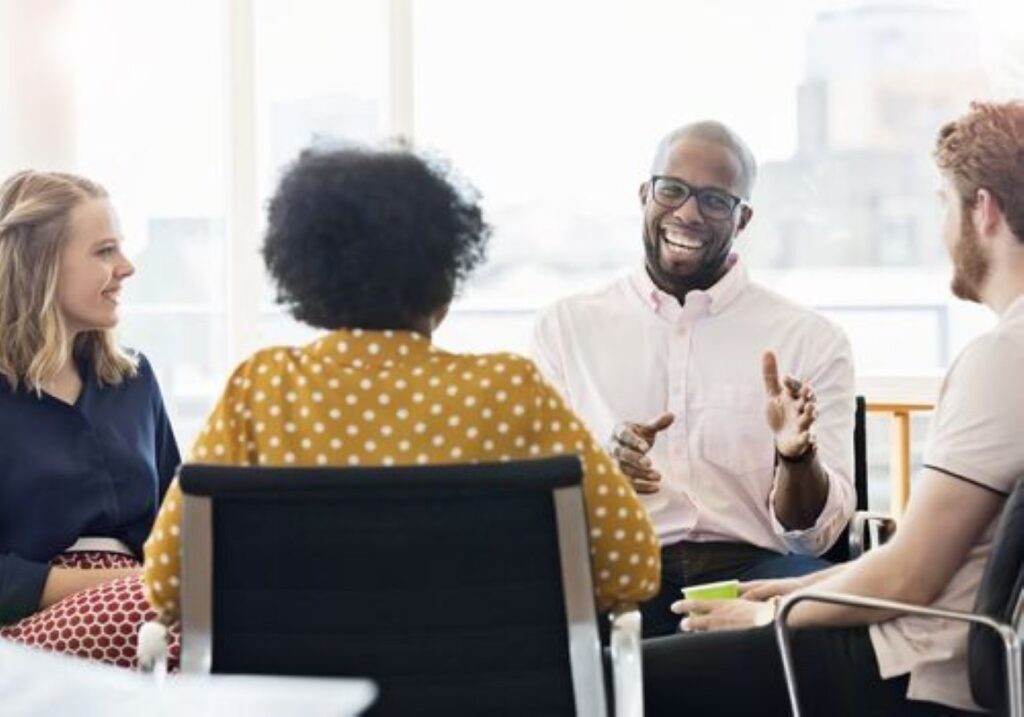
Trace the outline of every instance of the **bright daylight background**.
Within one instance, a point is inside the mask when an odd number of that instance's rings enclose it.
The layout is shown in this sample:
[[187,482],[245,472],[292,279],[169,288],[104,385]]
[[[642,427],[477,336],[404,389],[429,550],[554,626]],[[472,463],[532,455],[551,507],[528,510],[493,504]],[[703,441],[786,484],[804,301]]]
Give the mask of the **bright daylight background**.
[[[423,0],[0,0],[0,176],[27,167],[74,170],[104,182],[114,196],[139,270],[126,297],[123,341],[148,353],[157,368],[180,441],[188,447],[232,365],[260,344],[303,341],[313,334],[277,311],[257,255],[265,203],[283,167],[304,146],[376,141],[402,133],[421,149],[443,155],[480,189],[496,232],[489,261],[466,289],[436,340],[445,347],[465,350],[526,349],[534,310],[563,295],[600,285],[641,262],[640,215],[636,193],[661,134],[698,117],[723,119],[748,140],[761,164],[753,222],[739,246],[757,279],[828,314],[845,327],[853,343],[862,390],[931,396],[937,377],[962,345],[993,322],[981,309],[950,299],[930,152],[937,126],[965,109],[969,99],[1024,96],[1024,6],[1017,0],[942,1],[736,0],[632,0],[628,2]],[[886,425],[871,419],[872,475],[886,477]],[[926,417],[915,420],[915,441],[924,434]]]

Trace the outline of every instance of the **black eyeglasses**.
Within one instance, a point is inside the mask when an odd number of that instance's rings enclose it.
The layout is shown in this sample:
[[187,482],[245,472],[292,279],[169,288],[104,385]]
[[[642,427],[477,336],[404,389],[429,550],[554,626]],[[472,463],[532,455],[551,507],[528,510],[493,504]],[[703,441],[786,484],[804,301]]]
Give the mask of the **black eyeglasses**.
[[696,199],[698,208],[703,216],[710,219],[723,220],[731,217],[737,206],[744,204],[742,199],[722,189],[707,187],[695,187],[676,177],[654,175],[651,180],[652,197],[659,205],[671,209],[679,209],[693,195]]

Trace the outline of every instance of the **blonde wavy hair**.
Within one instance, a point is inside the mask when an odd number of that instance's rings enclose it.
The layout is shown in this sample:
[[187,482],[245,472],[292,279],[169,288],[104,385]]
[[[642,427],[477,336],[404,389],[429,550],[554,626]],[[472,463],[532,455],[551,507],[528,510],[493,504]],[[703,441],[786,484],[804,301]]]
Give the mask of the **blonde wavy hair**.
[[81,201],[108,196],[104,188],[89,180],[72,174],[29,171],[16,173],[0,186],[0,374],[13,389],[25,388],[40,393],[43,384],[73,357],[88,360],[100,384],[116,384],[137,373],[137,360],[119,347],[111,330],[93,330],[80,333],[70,342],[64,317],[57,300],[60,258],[68,239],[70,213]]

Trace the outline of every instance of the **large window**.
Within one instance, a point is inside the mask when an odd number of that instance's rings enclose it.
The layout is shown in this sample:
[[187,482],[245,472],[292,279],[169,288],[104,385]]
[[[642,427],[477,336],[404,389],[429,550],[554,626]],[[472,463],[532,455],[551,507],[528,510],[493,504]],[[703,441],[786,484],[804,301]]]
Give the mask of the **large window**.
[[[304,147],[375,141],[400,134],[420,149],[441,154],[482,190],[495,235],[488,261],[460,298],[437,341],[453,349],[525,350],[535,309],[563,295],[598,286],[641,261],[639,188],[658,137],[678,124],[706,116],[726,121],[748,140],[761,163],[753,222],[738,244],[756,279],[829,315],[848,330],[864,392],[879,384],[929,387],[963,344],[992,322],[983,310],[950,299],[930,150],[938,124],[964,110],[970,98],[1024,96],[1024,6],[1015,0],[954,1],[728,0],[718,3],[645,0],[623,3],[449,0],[5,0],[0,3],[0,173],[28,165],[70,168],[107,183],[122,214],[140,272],[130,285],[123,335],[154,358],[182,443],[189,444],[232,364],[257,345],[303,341],[313,334],[277,309],[257,255],[265,205],[283,167]],[[883,426],[872,428],[878,456],[885,456]]]
[[118,209],[137,275],[127,283],[122,334],[127,344],[144,351],[156,367],[178,434],[187,441],[200,427],[228,369],[228,348],[223,328],[225,312],[225,186],[224,15],[219,5],[201,0],[128,3],[117,0],[94,0],[48,4],[66,10],[59,40],[66,43],[74,150],[70,168],[104,183]]
[[[993,322],[985,310],[953,300],[948,291],[948,266],[939,235],[938,178],[930,155],[937,129],[974,99],[1024,93],[1024,49],[1006,28],[1008,19],[1024,20],[1024,9],[1001,3],[761,1],[686,3],[649,0],[627,4],[475,3],[468,0],[436,0],[416,14],[416,135],[420,145],[445,151],[478,182],[497,230],[490,262],[478,275],[438,336],[442,342],[469,349],[526,348],[535,309],[563,295],[598,286],[642,261],[638,185],[645,179],[655,141],[673,127],[698,118],[720,118],[746,138],[759,160],[760,172],[753,199],[754,220],[737,244],[757,280],[828,315],[845,329],[852,341],[861,391],[873,396],[883,391],[909,399],[932,399],[940,374],[963,344]],[[884,506],[888,462],[886,418],[869,420],[875,506]],[[915,461],[926,433],[927,414],[915,419]],[[447,29],[460,22],[477,30],[455,36]]]
[[[468,0],[435,0],[416,12],[416,134],[419,145],[444,151],[480,185],[497,232],[489,264],[474,281],[443,338],[483,349],[499,341],[525,347],[531,315],[537,306],[636,266],[641,259],[638,185],[645,178],[654,144],[669,128],[707,116],[726,121],[749,141],[762,166],[754,197],[755,219],[738,245],[760,281],[828,313],[854,336],[860,374],[937,374],[966,339],[985,325],[984,314],[953,303],[948,295],[945,257],[938,236],[937,179],[929,153],[939,124],[962,111],[972,98],[993,96],[995,81],[1006,76],[983,57],[981,21],[992,16],[991,5],[959,3],[842,3],[807,0],[770,4],[760,2],[686,3],[651,0],[626,4],[475,3]],[[476,32],[453,34],[449,27],[472,26]]]
[[[253,15],[256,142],[259,205],[263,208],[275,188],[283,168],[307,147],[328,147],[354,143],[376,143],[389,133],[384,93],[387,86],[387,4],[357,0],[301,0],[297,1],[255,0]],[[268,279],[263,281],[259,324],[263,342],[295,343],[309,341],[316,332],[292,320],[274,304],[274,291]],[[264,214],[261,210],[258,223],[262,230]]]

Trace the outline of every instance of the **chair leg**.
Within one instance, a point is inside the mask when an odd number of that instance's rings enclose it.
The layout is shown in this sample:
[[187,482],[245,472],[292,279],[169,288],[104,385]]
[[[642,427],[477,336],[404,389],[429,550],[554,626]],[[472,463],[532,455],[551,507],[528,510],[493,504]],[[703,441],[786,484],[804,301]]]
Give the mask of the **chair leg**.
[[641,638],[641,616],[639,610],[633,608],[615,612],[611,617],[611,628],[610,645],[613,689],[614,717],[642,717],[644,713]]
[[1024,717],[1024,689],[1021,684],[1022,662],[1021,641],[1009,630],[1003,635],[1006,649],[1007,683],[1007,706],[1010,717]]
[[168,631],[166,626],[157,621],[150,621],[142,625],[139,631],[137,647],[138,665],[140,671],[153,673],[155,678],[158,682],[163,680],[167,673],[168,645]]

